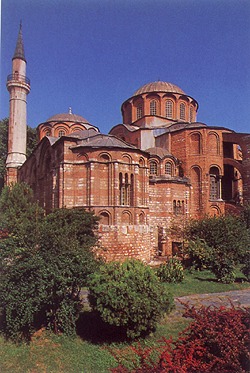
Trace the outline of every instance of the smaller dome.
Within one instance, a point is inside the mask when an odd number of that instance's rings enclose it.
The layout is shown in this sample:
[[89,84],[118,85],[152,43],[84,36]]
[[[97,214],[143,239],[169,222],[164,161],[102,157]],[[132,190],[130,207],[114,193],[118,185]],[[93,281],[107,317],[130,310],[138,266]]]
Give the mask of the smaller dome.
[[53,116],[46,120],[46,122],[77,122],[90,124],[86,119],[79,115],[74,114],[70,113],[60,113],[62,114],[57,114]]
[[167,82],[159,81],[154,82],[148,83],[139,88],[133,95],[134,96],[139,95],[144,93],[157,92],[169,92],[174,93],[185,94],[185,92],[180,88],[174,84]]

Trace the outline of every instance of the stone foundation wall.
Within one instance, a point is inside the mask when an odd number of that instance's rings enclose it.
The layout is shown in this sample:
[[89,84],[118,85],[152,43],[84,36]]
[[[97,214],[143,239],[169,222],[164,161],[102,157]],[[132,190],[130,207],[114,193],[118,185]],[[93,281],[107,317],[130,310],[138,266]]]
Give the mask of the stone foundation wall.
[[150,248],[150,227],[147,225],[125,225],[121,226],[113,225],[105,225],[99,224],[99,243],[100,247],[99,251],[101,255],[105,257],[107,261],[123,261],[129,258],[133,258],[141,260],[145,262],[149,262],[152,256]]

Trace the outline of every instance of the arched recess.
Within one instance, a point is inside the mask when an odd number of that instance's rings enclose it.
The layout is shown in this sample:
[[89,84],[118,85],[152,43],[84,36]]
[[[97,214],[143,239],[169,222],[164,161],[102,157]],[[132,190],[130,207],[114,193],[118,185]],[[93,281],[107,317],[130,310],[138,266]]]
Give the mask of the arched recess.
[[220,154],[219,137],[217,133],[215,132],[209,132],[208,137],[208,141],[207,146],[208,152],[212,155],[218,155]]
[[209,170],[209,199],[212,201],[216,200],[221,199],[221,182],[220,171],[218,167],[216,166],[211,166]]
[[110,225],[111,223],[111,214],[107,211],[105,210],[99,213],[100,219],[100,224],[106,225]]
[[195,214],[197,214],[200,212],[201,206],[201,195],[202,191],[201,184],[201,170],[199,166],[193,166],[191,169],[191,183],[193,191],[192,196],[192,208]]
[[122,214],[122,224],[131,225],[132,223],[132,213],[131,215],[130,211],[123,211]]
[[101,152],[103,153],[100,153],[98,158],[99,158],[100,161],[105,162],[110,162],[112,159],[110,154],[106,152]]
[[87,162],[89,159],[88,155],[85,153],[81,153],[83,152],[77,154],[77,158],[80,160],[85,161]]
[[142,210],[139,215],[139,225],[142,225],[146,224],[146,217],[144,212]]
[[202,138],[200,133],[198,132],[194,132],[190,134],[190,154],[195,154],[193,155],[201,154],[202,152]]
[[123,154],[122,157],[122,159],[125,163],[130,164],[132,163],[132,157],[128,154]]
[[210,206],[210,210],[209,214],[212,216],[219,216],[221,215],[221,211],[219,207],[215,205],[211,205],[213,206]]

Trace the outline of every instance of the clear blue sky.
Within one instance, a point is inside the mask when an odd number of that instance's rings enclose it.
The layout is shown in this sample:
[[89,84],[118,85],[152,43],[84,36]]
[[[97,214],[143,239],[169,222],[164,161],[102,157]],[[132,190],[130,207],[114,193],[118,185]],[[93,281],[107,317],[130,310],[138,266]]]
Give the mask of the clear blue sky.
[[35,127],[54,114],[66,112],[71,105],[73,113],[81,115],[94,125],[98,126],[102,132],[107,133],[115,125],[122,122],[120,108],[123,101],[130,97],[137,88],[151,81],[162,80],[176,84],[199,102],[198,120],[209,125],[227,127],[240,132],[250,132],[250,0],[2,0],[1,67],[1,104],[0,119],[8,116],[8,93],[5,87],[6,77],[11,71],[11,61],[16,43],[20,20],[22,20],[24,44],[27,63],[27,75],[31,81],[31,91],[28,97],[28,125]]

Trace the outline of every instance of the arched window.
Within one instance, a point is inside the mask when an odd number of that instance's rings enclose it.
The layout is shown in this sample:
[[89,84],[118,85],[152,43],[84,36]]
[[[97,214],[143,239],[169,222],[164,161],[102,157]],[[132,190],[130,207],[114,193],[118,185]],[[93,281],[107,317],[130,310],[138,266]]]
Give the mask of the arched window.
[[155,100],[151,100],[150,103],[150,115],[156,115],[157,113],[157,101]]
[[50,129],[46,129],[45,136],[50,136],[51,134],[51,130]]
[[168,118],[173,118],[173,102],[171,100],[167,100],[166,103],[166,108],[165,106],[166,111],[166,115],[164,115]]
[[143,114],[143,108],[142,103],[138,103],[140,104],[137,104],[136,109],[136,118],[138,119],[142,118]]
[[173,170],[172,165],[172,163],[168,161],[167,163],[166,161],[165,168],[165,174],[171,176],[172,176],[173,173],[172,168]]
[[156,175],[158,174],[158,170],[157,163],[156,161],[150,161],[149,167],[150,169],[149,168],[150,175]]
[[120,199],[120,205],[125,205],[125,186],[124,186],[122,173],[119,173],[119,183]]
[[210,183],[210,200],[218,200],[220,197],[220,184],[219,171],[217,167],[211,167],[209,171]]
[[65,131],[63,130],[59,130],[58,135],[60,137],[64,136],[65,135]]
[[184,103],[180,103],[180,119],[185,120],[186,118],[186,105]]
[[190,122],[193,122],[194,120],[194,110],[193,106],[190,106],[189,115],[190,118],[189,119]]

